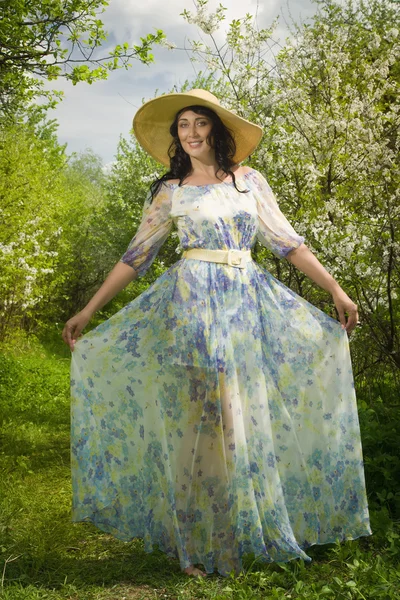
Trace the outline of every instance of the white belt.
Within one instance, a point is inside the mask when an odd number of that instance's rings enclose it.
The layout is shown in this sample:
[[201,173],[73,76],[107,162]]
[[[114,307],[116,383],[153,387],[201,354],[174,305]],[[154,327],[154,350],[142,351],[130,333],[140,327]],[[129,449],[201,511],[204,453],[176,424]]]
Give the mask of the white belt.
[[188,259],[194,259],[212,262],[228,264],[228,265],[240,268],[245,268],[246,263],[252,261],[251,250],[245,250],[232,249],[226,250],[215,250],[199,248],[194,248],[185,251],[182,256]]

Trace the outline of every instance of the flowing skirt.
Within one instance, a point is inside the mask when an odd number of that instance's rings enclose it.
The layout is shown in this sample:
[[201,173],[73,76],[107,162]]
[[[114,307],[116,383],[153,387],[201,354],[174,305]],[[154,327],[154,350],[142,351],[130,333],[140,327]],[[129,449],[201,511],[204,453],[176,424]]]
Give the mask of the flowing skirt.
[[73,494],[72,521],[89,521],[123,541],[141,538],[148,553],[156,546],[170,556],[178,558],[182,568],[200,563],[209,574],[216,569],[222,576],[241,569],[243,554],[253,553],[263,561],[311,560],[304,550],[310,546],[371,535],[366,494],[358,416],[347,334],[338,322],[296,294],[253,261],[244,269],[182,258],[144,292],[109,319],[79,339],[71,356],[71,449]]

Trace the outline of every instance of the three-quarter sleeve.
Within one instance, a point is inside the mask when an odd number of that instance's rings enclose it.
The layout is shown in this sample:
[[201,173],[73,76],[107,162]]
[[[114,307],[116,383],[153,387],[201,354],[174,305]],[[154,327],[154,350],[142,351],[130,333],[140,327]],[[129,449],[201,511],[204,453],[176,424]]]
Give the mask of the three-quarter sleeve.
[[253,169],[249,174],[248,180],[251,189],[257,201],[258,225],[257,239],[265,246],[271,250],[275,256],[282,258],[286,256],[290,251],[300,246],[304,241],[304,237],[297,234],[295,230],[281,211],[276,198],[272,190],[267,181],[262,174]]
[[150,204],[150,192],[144,202],[142,219],[140,224],[126,251],[121,258],[120,261],[132,267],[136,272],[138,277],[143,276],[149,268],[157,255],[162,245],[167,238],[171,230],[172,226],[171,208],[173,187],[162,184],[162,186]]

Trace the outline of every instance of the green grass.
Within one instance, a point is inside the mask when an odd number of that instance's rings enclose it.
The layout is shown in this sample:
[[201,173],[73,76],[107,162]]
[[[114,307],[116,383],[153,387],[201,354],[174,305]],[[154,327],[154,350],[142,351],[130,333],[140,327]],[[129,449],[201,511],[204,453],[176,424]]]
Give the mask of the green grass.
[[343,543],[311,547],[307,552],[314,560],[309,564],[297,559],[288,563],[261,565],[248,555],[242,575],[225,578],[215,575],[202,580],[192,579],[181,573],[178,561],[168,559],[159,550],[146,555],[141,541],[122,542],[86,523],[72,523],[70,519],[71,495],[69,455],[69,351],[58,339],[58,335],[44,342],[26,340],[23,336],[14,339],[13,344],[0,352],[0,400],[1,406],[0,455],[0,596],[7,600],[59,599],[80,600],[103,599],[107,600],[194,599],[244,600],[267,599],[353,599],[394,600],[400,598],[400,527],[396,519],[400,482],[396,478],[399,463],[395,422],[398,417],[398,410],[389,418],[382,418],[384,407],[363,407],[361,417],[373,536]]

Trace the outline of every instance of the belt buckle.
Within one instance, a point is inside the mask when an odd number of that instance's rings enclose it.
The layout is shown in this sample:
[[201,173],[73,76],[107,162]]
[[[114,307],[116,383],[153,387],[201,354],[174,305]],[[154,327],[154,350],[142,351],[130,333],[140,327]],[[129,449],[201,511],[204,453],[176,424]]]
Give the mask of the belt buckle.
[[235,249],[230,249],[229,251],[228,249],[227,264],[230,266],[241,268],[245,268],[245,264],[243,262],[243,256],[237,254],[237,253],[242,251]]

